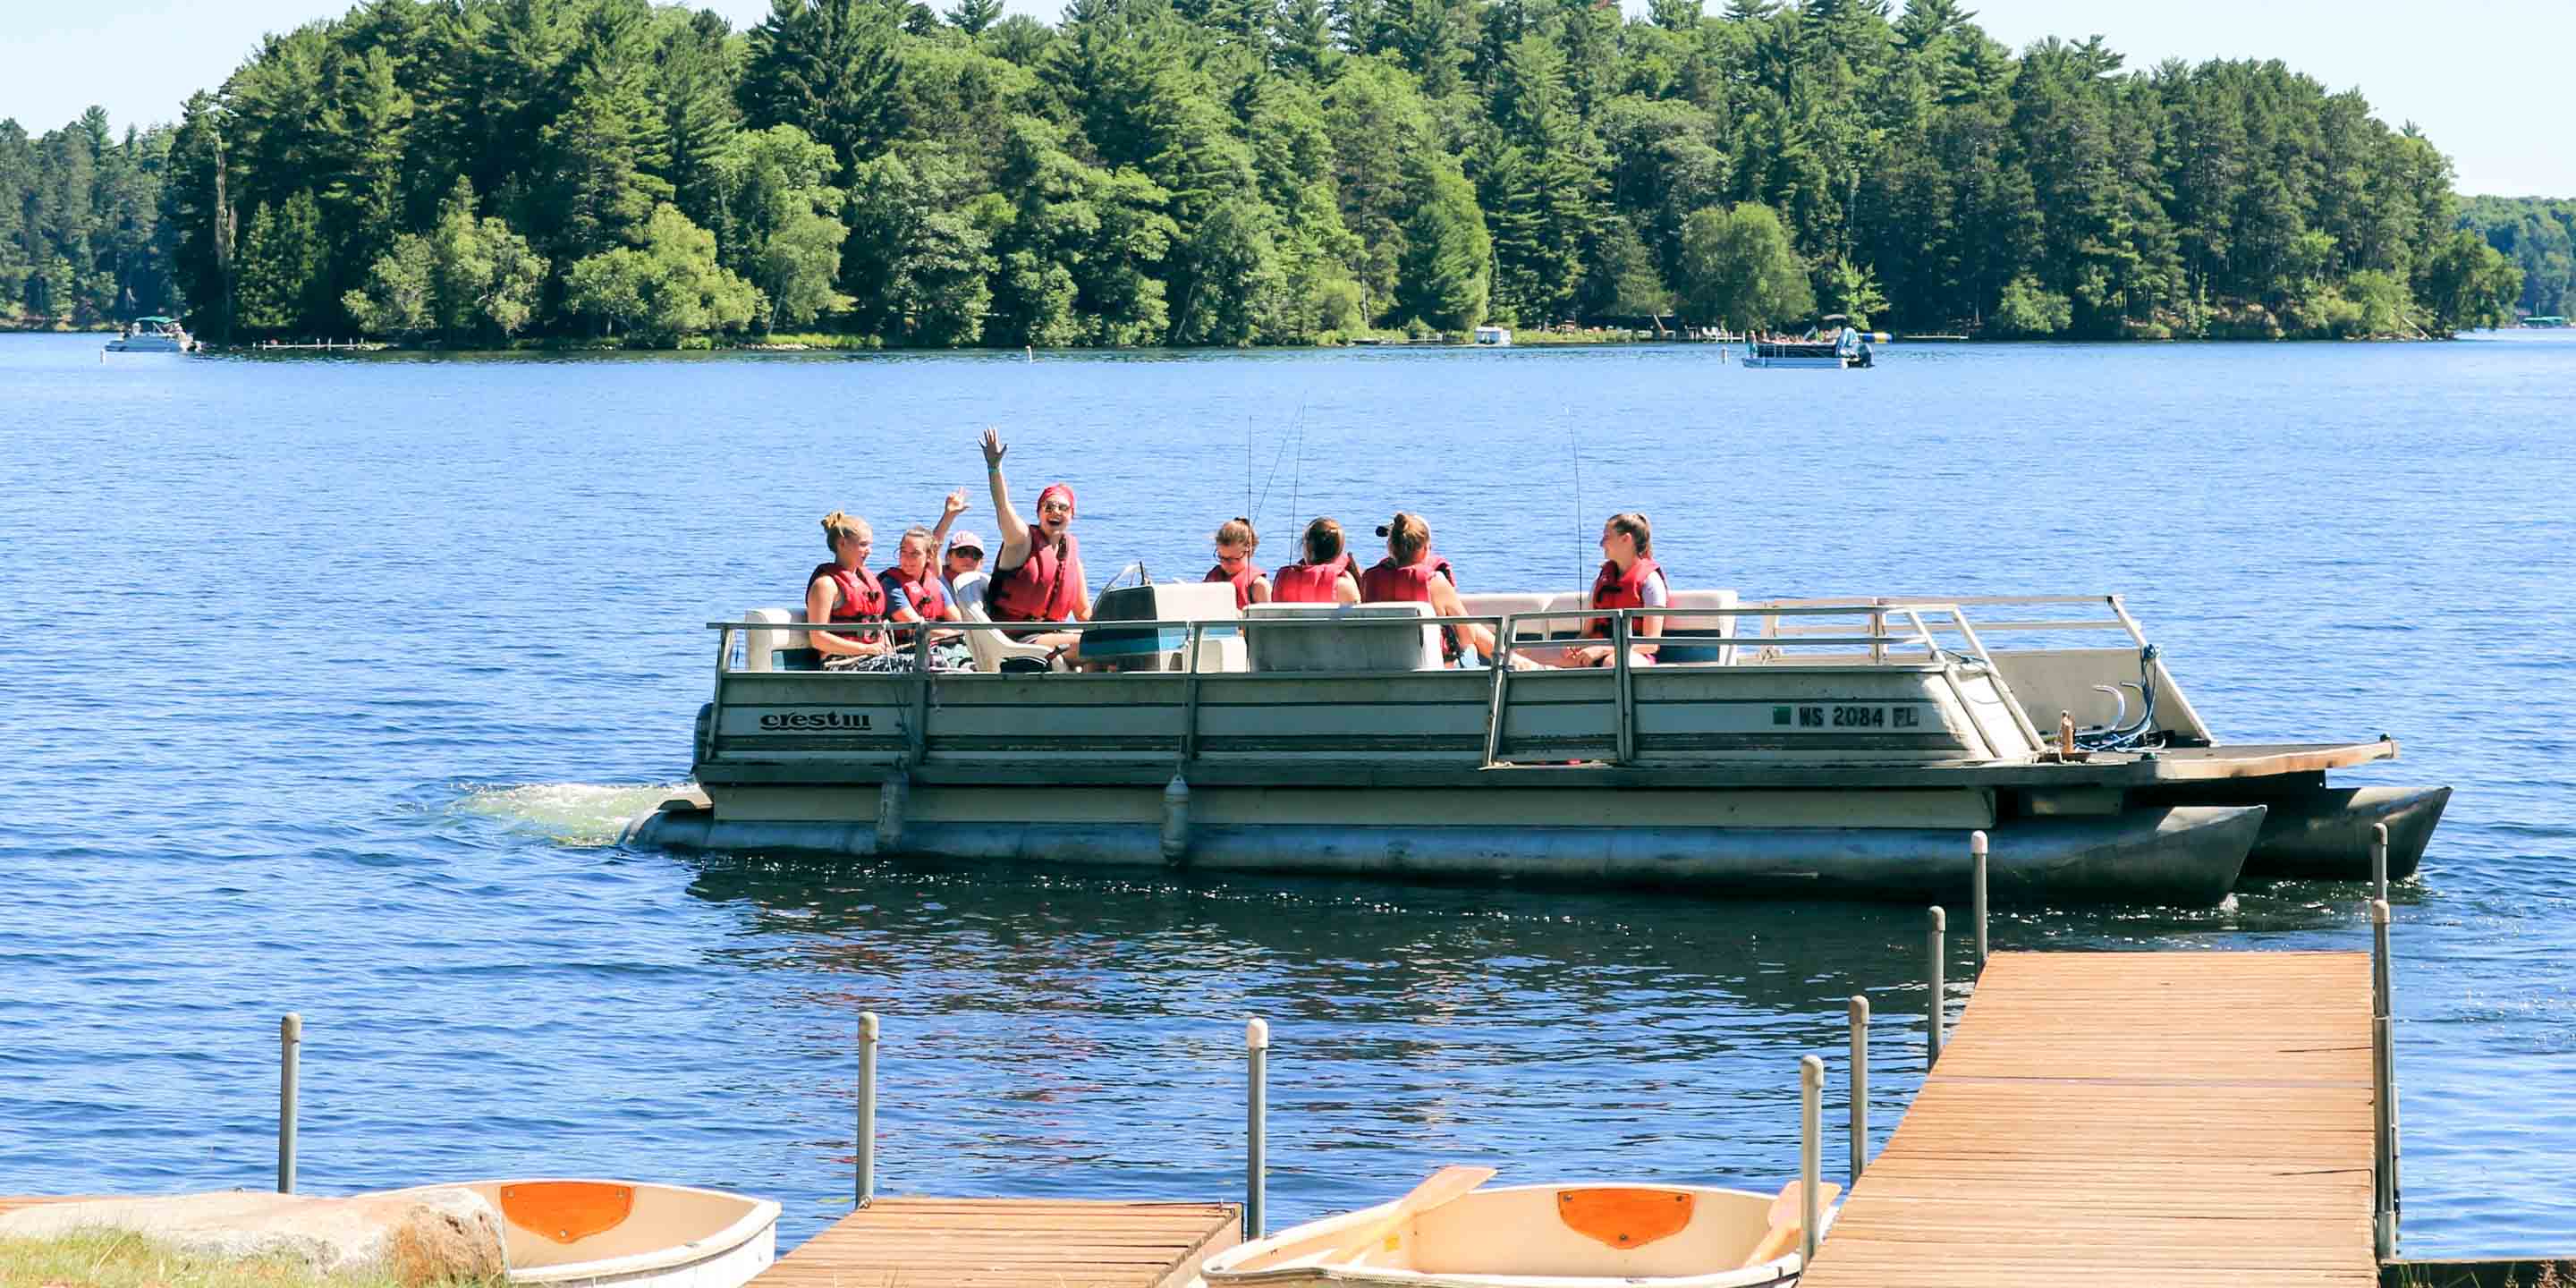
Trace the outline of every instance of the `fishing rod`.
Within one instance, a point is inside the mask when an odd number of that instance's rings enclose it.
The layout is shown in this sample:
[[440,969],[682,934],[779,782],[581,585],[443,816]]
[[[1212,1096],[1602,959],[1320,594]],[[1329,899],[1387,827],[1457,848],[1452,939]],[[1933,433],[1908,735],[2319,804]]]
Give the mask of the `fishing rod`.
[[1573,422],[1570,405],[1563,408],[1561,417],[1567,429],[1572,466],[1575,515],[1574,514],[1578,572],[1576,585],[1578,596],[1587,596],[1588,584],[1584,578],[1586,564],[1581,537],[1583,533],[1585,512],[1582,500],[1580,469],[1580,441]]
[[1296,444],[1295,464],[1292,470],[1292,489],[1290,507],[1292,526],[1299,511],[1298,502],[1301,489],[1303,456],[1305,400],[1302,396],[1294,421]]

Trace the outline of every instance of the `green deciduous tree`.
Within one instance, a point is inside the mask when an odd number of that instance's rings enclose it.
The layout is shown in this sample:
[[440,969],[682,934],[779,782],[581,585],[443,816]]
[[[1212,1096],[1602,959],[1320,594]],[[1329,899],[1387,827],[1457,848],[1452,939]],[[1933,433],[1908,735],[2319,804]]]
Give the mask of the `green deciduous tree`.
[[1685,221],[1681,236],[1679,274],[1685,307],[1701,320],[1739,328],[1771,328],[1802,321],[1816,309],[1807,273],[1775,211],[1759,203],[1746,202],[1729,209],[1710,208],[1695,212]]
[[574,263],[566,275],[567,307],[575,313],[598,320],[609,335],[625,333],[650,341],[668,342],[713,331],[737,330],[749,324],[764,306],[758,289],[717,262],[713,235],[695,226],[672,205],[658,207],[647,222],[641,246],[615,248]]

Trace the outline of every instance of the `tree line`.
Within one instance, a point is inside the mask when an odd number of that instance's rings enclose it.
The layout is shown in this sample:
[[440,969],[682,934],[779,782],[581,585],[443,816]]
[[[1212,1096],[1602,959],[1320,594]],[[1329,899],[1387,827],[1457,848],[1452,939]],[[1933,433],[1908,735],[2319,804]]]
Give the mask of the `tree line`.
[[1001,13],[1000,0],[782,0],[747,33],[713,14],[631,0],[368,0],[344,16],[273,36],[217,90],[192,95],[177,126],[109,139],[102,113],[36,141],[0,125],[0,310],[101,317],[183,304],[196,331],[218,337],[366,333],[474,346],[539,335],[690,344],[715,333],[814,330],[909,346],[1305,343],[1374,328],[1668,319],[1742,327],[1788,325],[1826,308],[1903,329],[2082,338],[2443,334],[2503,317],[2523,291],[2526,272],[2462,222],[2449,163],[2424,136],[2273,61],[2127,68],[2099,39],[2003,47],[1955,0],[1726,0],[1655,0],[1635,19],[1607,0],[1071,0],[1056,24]]
[[2466,202],[2461,220],[2522,270],[2521,292],[2516,303],[2520,315],[2565,317],[2576,308],[2576,199],[2474,197]]

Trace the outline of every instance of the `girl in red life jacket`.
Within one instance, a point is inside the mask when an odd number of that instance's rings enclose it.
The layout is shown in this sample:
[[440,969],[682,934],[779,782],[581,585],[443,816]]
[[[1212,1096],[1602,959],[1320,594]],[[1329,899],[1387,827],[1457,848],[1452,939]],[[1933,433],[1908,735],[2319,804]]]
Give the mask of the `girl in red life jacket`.
[[1232,582],[1239,611],[1253,603],[1269,602],[1273,595],[1273,583],[1254,566],[1252,559],[1258,545],[1258,537],[1249,519],[1238,516],[1221,525],[1214,535],[1216,563],[1202,580],[1209,582]]
[[[940,542],[960,514],[970,507],[963,489],[949,494],[944,500],[942,517],[932,529],[914,525],[898,541],[898,563],[878,572],[879,581],[887,591],[891,622],[957,621],[962,617],[934,560]],[[894,632],[898,644],[909,643],[909,632]],[[936,638],[953,641],[956,632],[939,632]]]
[[[1388,557],[1361,573],[1356,581],[1363,602],[1419,602],[1429,604],[1435,616],[1464,616],[1467,612],[1455,589],[1447,563],[1430,553],[1430,532],[1426,520],[1407,512],[1398,512],[1390,523],[1378,530],[1387,537]],[[1462,647],[1489,657],[1496,653],[1492,631],[1481,624],[1470,623],[1443,629],[1455,641],[1447,647],[1458,660],[1466,657]]]
[[[987,615],[994,621],[1031,622],[1089,621],[1090,609],[1078,545],[1069,529],[1075,513],[1074,494],[1068,484],[1052,483],[1039,493],[1037,524],[1025,522],[1011,502],[1001,463],[1007,451],[996,429],[987,428],[981,440],[996,521],[1002,531],[1002,544],[994,563],[986,599]],[[1077,632],[1028,634],[1024,639],[1056,648],[1070,663],[1079,661]]]
[[[1670,605],[1669,585],[1651,553],[1651,529],[1645,516],[1637,512],[1621,512],[1606,522],[1599,543],[1605,558],[1590,592],[1589,606],[1596,608],[1658,608]],[[1630,665],[1651,664],[1657,650],[1651,639],[1662,634],[1665,619],[1659,615],[1630,617]],[[1606,643],[1576,648],[1569,653],[1568,666],[1611,666],[1614,646]],[[1595,618],[1586,620],[1585,636],[1606,641],[1611,637],[1611,619]]]
[[1272,579],[1270,602],[1293,603],[1355,604],[1361,601],[1354,564],[1344,547],[1344,531],[1337,521],[1324,516],[1311,521],[1302,535],[1304,560],[1280,567]]
[[[866,522],[836,510],[821,521],[833,559],[816,567],[810,575],[805,598],[805,620],[810,623],[883,623],[886,615],[887,598],[877,579],[864,565],[872,544],[872,532]],[[827,670],[869,666],[890,655],[890,646],[882,630],[868,629],[855,631],[815,630],[804,632],[810,648],[820,655]]]

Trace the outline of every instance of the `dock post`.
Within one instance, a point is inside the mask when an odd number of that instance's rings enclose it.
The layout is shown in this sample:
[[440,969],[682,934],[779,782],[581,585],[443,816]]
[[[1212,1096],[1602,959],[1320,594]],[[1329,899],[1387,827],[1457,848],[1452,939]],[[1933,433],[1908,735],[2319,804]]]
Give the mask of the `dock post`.
[[1856,1185],[1865,1168],[1868,1154],[1868,1045],[1867,1032],[1870,1016],[1870,1005],[1865,995],[1855,994],[1849,1000],[1849,1018],[1851,1059],[1849,1116],[1850,1120],[1850,1179]]
[[1248,1242],[1266,1237],[1266,1076],[1269,1028],[1265,1020],[1253,1017],[1246,1024],[1247,1056],[1247,1150],[1246,1196],[1243,1213],[1243,1238]]
[[2390,947],[2391,909],[2382,898],[2371,902],[2370,913],[2373,929],[2373,1010],[2374,1136],[2376,1171],[2374,1232],[2382,1261],[2394,1256],[2401,1203],[2399,1179],[2399,1116],[2395,1085],[2392,957]]
[[875,1187],[874,1148],[877,1089],[877,1062],[880,1034],[880,1018],[873,1012],[863,1012],[859,1019],[859,1073],[856,1113],[855,1185],[857,1206],[864,1208],[873,1201]]
[[2374,900],[2384,902],[2389,899],[2389,837],[2387,824],[2381,823],[2373,826],[2370,856]]
[[1801,1155],[1802,1227],[1801,1241],[1802,1267],[1815,1258],[1821,1217],[1820,1106],[1824,1069],[1820,1057],[1810,1055],[1802,1057],[1800,1068],[1802,1114]]
[[1972,909],[1974,925],[1974,962],[1981,973],[1988,960],[1988,862],[1989,840],[1986,831],[1978,830],[1971,833],[1970,846],[1972,865]]
[[282,1194],[293,1194],[296,1182],[301,1026],[300,1013],[289,1012],[280,1021],[280,1059],[279,1112],[277,1134],[277,1191]]
[[1945,987],[1944,978],[1946,913],[1936,904],[1929,909],[1927,944],[1927,1050],[1926,1073],[1927,1078],[1941,1053],[1945,1015]]

